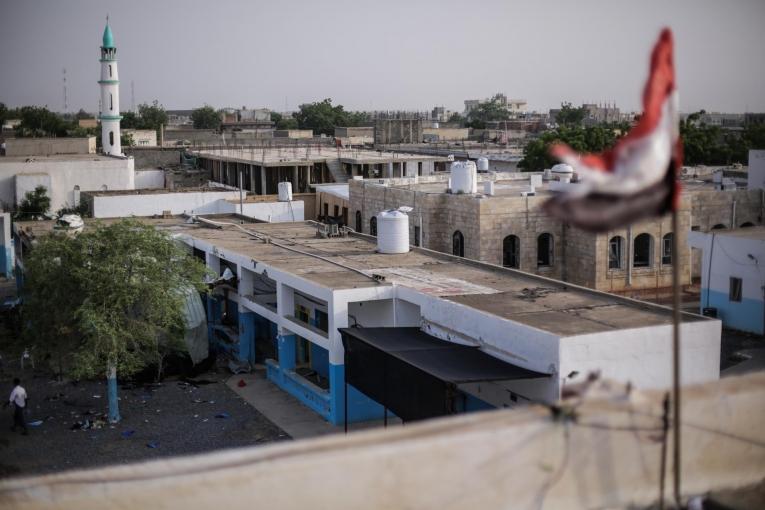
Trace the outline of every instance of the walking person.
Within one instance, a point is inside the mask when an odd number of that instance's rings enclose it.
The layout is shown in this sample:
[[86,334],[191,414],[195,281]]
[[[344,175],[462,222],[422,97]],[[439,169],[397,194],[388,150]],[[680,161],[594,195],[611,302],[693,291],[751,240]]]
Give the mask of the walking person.
[[20,378],[15,378],[13,382],[14,383],[14,387],[10,395],[8,402],[4,403],[6,408],[9,404],[13,404],[14,408],[14,412],[13,425],[11,430],[15,431],[17,427],[21,427],[23,436],[28,434],[28,432],[25,417],[25,411],[28,399],[26,391],[20,384]]

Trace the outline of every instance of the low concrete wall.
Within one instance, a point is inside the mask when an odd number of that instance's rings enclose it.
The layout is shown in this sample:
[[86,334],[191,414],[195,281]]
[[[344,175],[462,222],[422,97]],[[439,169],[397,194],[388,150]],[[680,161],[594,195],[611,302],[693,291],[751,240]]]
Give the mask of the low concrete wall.
[[135,189],[160,189],[165,187],[165,170],[136,170],[135,175]]
[[[0,481],[0,507],[20,509],[102,509],[106,500],[113,508],[245,508],[256,498],[263,508],[301,509],[317,507],[339,510],[365,508],[507,508],[528,509],[657,508],[660,484],[663,480],[665,502],[672,501],[672,440],[662,440],[662,391],[640,392],[605,383],[594,385],[576,405],[576,413],[554,415],[544,405],[476,413],[388,428],[325,436],[314,439],[227,450],[199,455]],[[682,398],[681,501],[684,507],[690,497],[717,491],[739,491],[762,483],[765,460],[765,405],[765,374],[759,373],[684,389]],[[747,504],[740,500],[742,508],[762,507],[762,489]],[[662,481],[662,454],[667,467]]]
[[96,151],[96,137],[72,138],[64,138],[12,138],[6,139],[6,156],[41,156],[67,154],[94,154]]
[[150,216],[162,214],[166,210],[175,215],[197,211],[201,213],[216,213],[220,212],[212,205],[221,200],[237,198],[239,192],[229,191],[197,191],[190,192],[144,193],[111,195],[83,194],[88,196],[88,202],[92,202],[91,213],[94,218],[111,218],[129,216]]
[[125,147],[123,149],[126,155],[134,157],[136,169],[154,169],[161,167],[172,165],[180,165],[180,160],[181,148],[159,148]]

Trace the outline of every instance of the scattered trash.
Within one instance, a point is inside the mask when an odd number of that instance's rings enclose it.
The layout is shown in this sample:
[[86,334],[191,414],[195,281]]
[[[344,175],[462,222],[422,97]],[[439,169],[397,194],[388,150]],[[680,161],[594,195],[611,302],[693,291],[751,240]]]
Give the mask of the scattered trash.
[[126,430],[121,433],[121,437],[128,438],[134,435],[135,434],[135,430]]
[[201,399],[194,399],[193,398],[192,403],[204,403],[205,401]]
[[159,447],[159,442],[157,441],[152,441],[146,444],[146,445],[148,448],[155,449]]
[[100,399],[101,397],[101,395],[93,395],[92,398]]
[[206,422],[209,420],[206,418],[201,421]]
[[230,415],[226,412],[222,412],[214,416],[217,418],[225,419],[230,418]]
[[239,374],[250,373],[252,369],[251,364],[247,361],[240,361],[231,359],[228,363],[228,367],[230,371],[234,374]]
[[65,397],[65,394],[61,393],[57,393],[57,394],[45,397],[44,400],[47,401],[51,402],[60,400],[63,397]]
[[215,384],[217,381],[202,379],[195,380],[195,379],[184,378],[179,381],[178,385],[185,386],[190,385],[196,387],[203,385]]
[[195,418],[198,418],[199,416],[200,415],[196,414],[192,416]]
[[39,426],[43,424],[43,420],[34,420],[36,421],[28,422],[27,421],[27,425],[34,427],[35,427]]
[[247,385],[245,381],[242,379],[241,378],[237,384],[237,386],[241,388],[241,387],[245,387]]

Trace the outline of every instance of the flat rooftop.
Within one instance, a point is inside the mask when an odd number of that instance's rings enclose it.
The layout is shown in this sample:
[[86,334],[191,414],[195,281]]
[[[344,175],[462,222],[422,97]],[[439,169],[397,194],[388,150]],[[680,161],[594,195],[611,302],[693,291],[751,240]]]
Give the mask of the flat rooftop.
[[214,149],[193,151],[198,157],[265,166],[303,166],[332,159],[340,159],[343,163],[362,164],[379,164],[391,162],[414,161],[446,161],[447,157],[387,152],[367,150],[337,149],[319,146],[303,146],[275,148],[227,149]]
[[[328,289],[351,289],[395,284],[407,287],[557,335],[568,336],[672,323],[671,309],[575,286],[522,272],[418,248],[404,254],[377,254],[374,237],[351,233],[348,237],[318,238],[316,224],[312,222],[247,224],[247,230],[272,241],[267,243],[234,227],[210,228],[200,224],[188,224],[184,218],[147,219],[140,220],[172,232],[208,242],[224,252],[236,253],[288,272]],[[16,227],[36,235],[52,230],[53,222],[17,222]],[[684,314],[683,321],[708,320],[699,316]],[[212,218],[220,221],[239,222],[238,218],[232,216]],[[318,255],[328,260],[322,260],[310,255]],[[292,249],[280,247],[275,242]]]

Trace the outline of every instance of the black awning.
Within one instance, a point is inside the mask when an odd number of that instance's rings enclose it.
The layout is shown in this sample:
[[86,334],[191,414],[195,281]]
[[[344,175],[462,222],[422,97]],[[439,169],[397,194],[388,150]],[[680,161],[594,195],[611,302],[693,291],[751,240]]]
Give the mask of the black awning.
[[414,327],[401,328],[340,328],[345,352],[345,381],[392,411],[404,421],[408,421],[452,414],[455,410],[456,385],[464,383],[486,381],[509,380],[541,378],[549,375],[519,367],[490,356],[476,347],[460,345],[435,338]]

